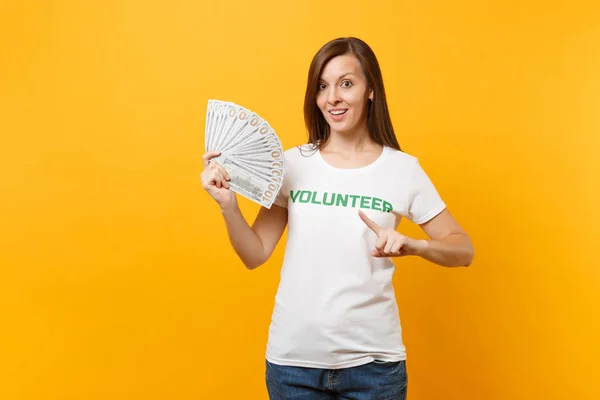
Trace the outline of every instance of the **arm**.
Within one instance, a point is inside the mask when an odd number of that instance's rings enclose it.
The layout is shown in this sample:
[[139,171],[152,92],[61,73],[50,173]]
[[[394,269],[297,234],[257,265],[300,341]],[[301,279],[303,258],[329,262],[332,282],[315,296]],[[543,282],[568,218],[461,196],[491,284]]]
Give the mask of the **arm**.
[[446,209],[432,219],[420,226],[428,236],[430,240],[422,240],[420,246],[415,246],[415,250],[414,254],[439,265],[448,267],[463,266],[470,266],[474,257],[474,248],[470,238],[450,213],[447,209]]
[[262,207],[252,227],[247,223],[242,214],[237,202],[236,194],[230,190],[228,182],[230,178],[228,172],[216,162],[210,162],[211,159],[219,155],[219,151],[203,154],[204,171],[200,174],[203,187],[219,205],[226,224],[230,241],[236,252],[246,267],[251,270],[263,264],[269,258],[277,244],[287,224],[287,209],[274,205],[269,209]]
[[418,240],[405,236],[393,229],[383,229],[359,210],[359,215],[364,222],[378,237],[376,247],[371,254],[375,257],[394,257],[416,255],[441,266],[451,267],[462,266],[470,266],[474,256],[474,249],[469,237],[446,208],[432,219],[419,225],[429,237],[429,240]]
[[262,207],[259,212],[251,228],[244,218],[237,204],[235,206],[225,209],[221,209],[226,225],[230,241],[234,249],[246,267],[250,270],[257,268],[268,260],[280,239],[286,227],[288,214],[286,208],[281,207],[274,205],[269,209]]

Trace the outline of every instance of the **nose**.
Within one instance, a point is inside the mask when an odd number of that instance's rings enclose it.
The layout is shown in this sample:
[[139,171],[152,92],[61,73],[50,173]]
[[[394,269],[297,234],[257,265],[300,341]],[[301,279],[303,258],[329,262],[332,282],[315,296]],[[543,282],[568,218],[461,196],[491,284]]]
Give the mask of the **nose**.
[[328,95],[327,99],[329,103],[334,105],[339,103],[341,101],[338,90],[336,86],[331,86],[328,91]]

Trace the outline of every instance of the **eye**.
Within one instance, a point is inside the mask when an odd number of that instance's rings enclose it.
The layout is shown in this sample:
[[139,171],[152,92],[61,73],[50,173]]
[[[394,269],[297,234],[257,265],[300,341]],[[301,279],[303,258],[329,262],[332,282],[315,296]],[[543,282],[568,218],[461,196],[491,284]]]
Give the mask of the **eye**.
[[347,88],[352,86],[352,82],[348,80],[344,80],[343,82],[342,80],[342,87],[346,87]]
[[323,83],[319,83],[318,86],[318,90],[324,90],[326,87],[327,86]]

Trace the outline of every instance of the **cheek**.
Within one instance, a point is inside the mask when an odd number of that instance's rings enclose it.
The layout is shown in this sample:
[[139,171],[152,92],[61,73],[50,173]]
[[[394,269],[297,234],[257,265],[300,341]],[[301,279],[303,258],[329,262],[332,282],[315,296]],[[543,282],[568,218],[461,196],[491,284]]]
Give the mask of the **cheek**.
[[348,96],[346,96],[346,102],[351,105],[355,108],[360,109],[364,106],[364,97],[362,93],[358,92],[354,92],[352,93],[348,93]]
[[321,111],[323,111],[325,107],[326,101],[325,97],[322,92],[319,92],[317,95],[316,99],[316,103],[318,107]]

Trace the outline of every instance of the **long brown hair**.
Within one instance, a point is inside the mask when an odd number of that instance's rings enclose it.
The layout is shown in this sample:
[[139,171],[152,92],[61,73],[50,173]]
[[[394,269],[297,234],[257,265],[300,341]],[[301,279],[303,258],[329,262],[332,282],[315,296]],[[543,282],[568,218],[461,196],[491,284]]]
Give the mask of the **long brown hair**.
[[332,40],[324,45],[314,56],[309,69],[307,85],[304,103],[304,118],[309,137],[309,143],[319,149],[330,137],[330,128],[316,102],[319,81],[323,68],[333,58],[341,55],[352,54],[358,59],[367,81],[368,89],[373,91],[373,100],[368,102],[367,115],[367,125],[370,137],[374,142],[400,150],[400,146],[395,135],[388,109],[382,75],[376,56],[370,47],[363,41],[354,37],[345,37]]

